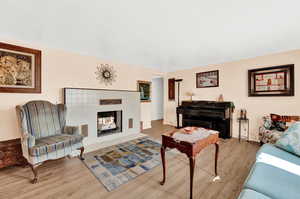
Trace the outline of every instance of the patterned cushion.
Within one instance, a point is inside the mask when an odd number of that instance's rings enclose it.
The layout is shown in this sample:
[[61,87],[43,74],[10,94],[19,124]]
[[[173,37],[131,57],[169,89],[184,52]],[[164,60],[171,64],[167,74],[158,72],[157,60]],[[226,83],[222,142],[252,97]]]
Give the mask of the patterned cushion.
[[267,129],[271,129],[272,125],[272,121],[270,117],[269,116],[265,116],[264,118],[263,116],[263,123],[264,121],[263,126]]
[[75,144],[81,142],[83,138],[81,135],[74,135],[63,134],[59,135],[56,135],[43,138],[37,139],[36,140],[35,146],[29,148],[29,154],[32,156],[40,156],[49,153],[54,152],[57,150],[62,149],[66,147],[70,147],[70,146]]
[[276,114],[270,114],[271,119],[272,121],[272,125],[271,129],[273,128],[279,131],[285,131],[287,129],[286,122],[283,118],[285,116],[281,116]]
[[300,156],[300,122],[294,122],[283,135],[276,143],[276,147],[277,146],[287,151],[295,154],[299,156]]
[[259,129],[259,140],[264,143],[266,143],[275,144],[280,137],[282,136],[284,132],[279,131],[275,130],[271,130],[267,129],[263,126],[262,125]]

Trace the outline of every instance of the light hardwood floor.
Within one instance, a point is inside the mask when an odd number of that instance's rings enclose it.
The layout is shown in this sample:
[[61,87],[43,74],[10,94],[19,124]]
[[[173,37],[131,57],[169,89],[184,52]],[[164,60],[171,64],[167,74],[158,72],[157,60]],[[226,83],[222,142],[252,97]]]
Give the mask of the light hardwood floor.
[[[69,158],[46,162],[39,168],[40,178],[38,183],[33,185],[29,181],[32,177],[32,173],[29,168],[13,167],[0,170],[0,199],[64,199],[68,198],[81,199],[154,199],[186,199],[189,195],[189,165],[188,160],[185,155],[180,154],[175,157],[167,160],[167,179],[165,185],[161,186],[159,183],[162,177],[162,168],[159,166],[124,185],[112,192],[108,192],[103,186],[92,174],[78,158],[67,159]],[[257,143],[238,142],[237,139],[230,139],[221,142],[220,146],[219,165],[219,173],[221,177],[221,181],[217,182],[213,182],[214,146],[208,147],[199,154],[196,160],[196,165],[194,181],[194,199],[235,199],[238,195],[244,182],[255,159],[255,154],[259,147]],[[162,125],[161,121],[154,121],[152,129],[144,130],[144,133],[159,140],[162,133],[174,127]]]

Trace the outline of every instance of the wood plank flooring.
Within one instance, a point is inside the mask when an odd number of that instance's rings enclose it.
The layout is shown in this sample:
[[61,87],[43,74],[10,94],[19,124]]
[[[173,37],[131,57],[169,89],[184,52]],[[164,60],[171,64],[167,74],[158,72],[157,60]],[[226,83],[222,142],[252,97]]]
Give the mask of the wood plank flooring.
[[[162,169],[160,166],[144,174],[124,185],[112,192],[108,192],[104,187],[93,175],[78,158],[74,158],[70,159],[66,158],[58,160],[46,162],[39,169],[40,178],[38,183],[34,185],[28,181],[33,177],[30,168],[15,167],[0,169],[0,199],[65,199],[69,198],[80,199],[144,199],[186,199],[189,195],[189,165],[188,160],[185,155],[180,154],[175,157],[167,160],[167,179],[164,186],[159,185],[162,175]],[[214,146],[208,147],[199,154],[196,160],[196,164],[194,182],[194,199],[236,199],[255,159],[255,155],[259,147],[257,143],[251,143],[243,142],[239,143],[237,139],[223,140],[220,145],[219,166],[219,173],[221,177],[221,181],[217,182],[213,182]],[[142,131],[155,139],[160,139],[160,134],[174,128],[170,126],[162,125],[161,121],[154,121],[153,128]]]

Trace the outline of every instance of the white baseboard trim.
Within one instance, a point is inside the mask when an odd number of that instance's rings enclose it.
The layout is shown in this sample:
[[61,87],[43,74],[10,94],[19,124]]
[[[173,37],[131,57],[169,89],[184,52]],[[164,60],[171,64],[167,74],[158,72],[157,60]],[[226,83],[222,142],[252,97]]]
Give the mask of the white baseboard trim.
[[152,121],[143,121],[143,129],[148,129],[152,127],[151,122]]

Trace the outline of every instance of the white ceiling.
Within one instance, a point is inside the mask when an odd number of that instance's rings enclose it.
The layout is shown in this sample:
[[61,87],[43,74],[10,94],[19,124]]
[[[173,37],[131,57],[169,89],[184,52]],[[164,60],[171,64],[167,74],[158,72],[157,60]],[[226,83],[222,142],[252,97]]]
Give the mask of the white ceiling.
[[84,54],[96,56],[101,59],[114,62],[152,67],[164,71],[170,71],[203,65],[220,63],[300,48],[300,10],[300,0],[294,0],[151,0],[1,0],[0,22],[0,37],[14,39],[43,45],[47,47],[61,49]]

